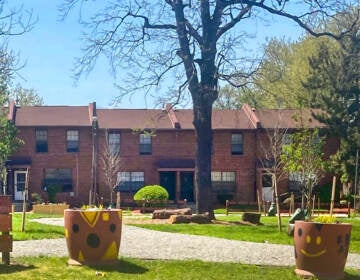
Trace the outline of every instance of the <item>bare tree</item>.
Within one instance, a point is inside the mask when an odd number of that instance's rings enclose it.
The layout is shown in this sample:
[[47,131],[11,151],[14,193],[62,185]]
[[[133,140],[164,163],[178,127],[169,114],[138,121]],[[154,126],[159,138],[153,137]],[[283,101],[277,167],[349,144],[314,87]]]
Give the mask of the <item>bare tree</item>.
[[120,183],[118,179],[118,174],[123,168],[123,164],[120,155],[119,151],[113,148],[109,142],[108,131],[106,131],[106,140],[104,144],[102,152],[100,156],[100,160],[103,171],[104,177],[104,181],[110,192],[110,202],[113,206],[113,194],[117,185]]
[[281,181],[286,178],[288,173],[283,167],[284,165],[281,156],[283,152],[283,144],[287,142],[288,136],[288,128],[281,127],[281,123],[282,117],[281,110],[279,110],[278,119],[276,124],[274,128],[270,128],[265,130],[266,136],[264,140],[260,142],[261,150],[262,153],[259,159],[261,163],[264,173],[271,176],[272,182],[272,188],[275,200],[277,214],[278,226],[278,230],[281,231],[281,226],[280,203],[279,199],[278,186]]
[[177,101],[186,89],[190,92],[194,115],[193,121],[196,138],[196,165],[195,172],[196,206],[198,214],[208,212],[213,218],[211,176],[212,122],[212,106],[218,95],[219,80],[224,80],[233,84],[234,76],[247,78],[255,63],[251,60],[244,60],[244,55],[240,47],[246,45],[246,41],[250,36],[249,25],[251,19],[260,22],[268,16],[276,16],[285,18],[297,24],[306,31],[315,36],[330,36],[338,39],[348,31],[344,30],[338,35],[326,31],[326,25],[317,30],[319,22],[326,24],[326,19],[346,10],[349,4],[358,5],[357,1],[336,0],[308,1],[268,0],[204,0],[200,1],[186,0],[138,0],[98,1],[74,0],[65,0],[60,10],[64,18],[73,9],[80,8],[80,20],[86,28],[83,56],[76,62],[75,73],[77,77],[92,70],[99,56],[104,55],[109,58],[114,74],[129,69],[130,83],[122,82],[120,88],[125,94],[140,90],[149,94],[151,89],[160,85],[166,80],[170,79],[177,90]]

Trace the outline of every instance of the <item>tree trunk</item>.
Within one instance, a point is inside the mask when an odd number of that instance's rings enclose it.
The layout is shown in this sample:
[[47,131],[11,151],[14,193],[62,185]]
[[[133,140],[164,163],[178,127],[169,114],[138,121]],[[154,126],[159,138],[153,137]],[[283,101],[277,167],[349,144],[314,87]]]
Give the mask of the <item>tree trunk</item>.
[[280,210],[280,206],[278,192],[277,180],[276,176],[272,176],[275,178],[273,178],[274,186],[275,200],[277,215],[278,229],[280,233],[282,230],[281,215]]
[[212,220],[214,217],[212,196],[211,173],[211,162],[212,140],[212,128],[211,123],[212,105],[212,101],[206,101],[201,104],[197,104],[194,101],[193,113],[194,111],[194,122],[196,138],[196,152],[195,177],[196,199],[196,213],[201,214],[208,213]]

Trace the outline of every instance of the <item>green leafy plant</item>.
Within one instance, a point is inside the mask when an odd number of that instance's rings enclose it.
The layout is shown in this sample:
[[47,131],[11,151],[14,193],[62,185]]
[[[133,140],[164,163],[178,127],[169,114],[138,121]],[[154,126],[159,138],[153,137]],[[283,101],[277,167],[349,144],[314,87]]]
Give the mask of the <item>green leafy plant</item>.
[[147,206],[151,207],[156,206],[165,206],[169,197],[169,195],[166,189],[161,186],[157,185],[148,185],[150,186],[145,186],[136,192],[134,196],[134,200],[139,204],[143,206]]
[[61,185],[57,184],[49,184],[46,189],[48,194],[48,199],[50,203],[55,203],[56,201],[56,194],[60,192],[61,192],[62,188]]
[[281,156],[281,160],[283,163],[285,169],[289,172],[296,172],[299,176],[302,189],[302,195],[306,201],[306,205],[302,205],[302,209],[308,214],[307,219],[311,221],[311,204],[314,187],[317,185],[323,175],[324,165],[326,161],[324,161],[323,144],[323,140],[319,133],[318,129],[311,129],[305,128],[300,131],[291,135],[291,143],[287,145],[283,145],[283,152]]

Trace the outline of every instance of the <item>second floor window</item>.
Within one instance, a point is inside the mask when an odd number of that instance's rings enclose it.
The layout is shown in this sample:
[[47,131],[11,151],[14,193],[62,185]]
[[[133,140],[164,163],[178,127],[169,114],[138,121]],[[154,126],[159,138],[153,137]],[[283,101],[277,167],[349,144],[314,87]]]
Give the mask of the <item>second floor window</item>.
[[39,153],[44,153],[48,152],[48,143],[47,130],[45,129],[37,129],[35,130],[36,144],[36,152]]
[[234,155],[242,155],[243,153],[243,135],[240,133],[233,133],[231,136],[231,154]]
[[143,155],[151,155],[152,153],[151,136],[150,134],[140,134],[140,154]]
[[68,130],[67,133],[67,152],[78,152],[79,150],[79,131],[77,130]]
[[109,132],[108,135],[108,140],[109,150],[112,155],[118,155],[120,152],[120,133],[118,132]]

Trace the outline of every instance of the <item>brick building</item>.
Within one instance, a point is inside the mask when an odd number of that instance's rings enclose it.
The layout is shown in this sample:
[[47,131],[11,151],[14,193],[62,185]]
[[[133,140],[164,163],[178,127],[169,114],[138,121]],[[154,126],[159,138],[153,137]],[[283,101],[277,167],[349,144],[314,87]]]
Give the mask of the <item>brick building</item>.
[[[13,121],[19,130],[19,136],[25,143],[18,152],[10,157],[7,163],[8,174],[7,191],[16,201],[23,200],[23,191],[28,170],[29,193],[38,193],[46,200],[47,196],[46,191],[49,185],[56,184],[61,186],[61,191],[57,196],[57,200],[79,205],[88,203],[90,189],[94,188],[105,202],[109,202],[111,191],[105,183],[104,171],[100,160],[107,143],[112,153],[120,155],[121,167],[117,175],[118,189],[124,202],[130,200],[136,190],[145,185],[160,184],[168,190],[171,201],[177,202],[186,199],[194,202],[195,134],[192,122],[193,116],[192,110],[183,109],[179,110],[168,107],[161,109],[97,109],[95,103],[91,103],[87,106],[32,106],[18,107],[12,102],[9,106],[9,120]],[[228,197],[245,202],[256,202],[258,190],[263,199],[269,199],[267,192],[269,185],[264,178],[264,173],[261,164],[262,151],[266,140],[265,134],[275,127],[291,131],[297,128],[298,124],[294,117],[298,112],[294,110],[252,110],[248,105],[244,105],[240,110],[213,110],[212,184],[215,200]],[[281,192],[287,192],[293,183],[291,178],[281,183]],[[327,146],[328,153],[334,152],[338,146],[336,140]],[[308,111],[299,114],[307,119],[312,118]],[[313,119],[310,126],[317,127],[323,126]]]

